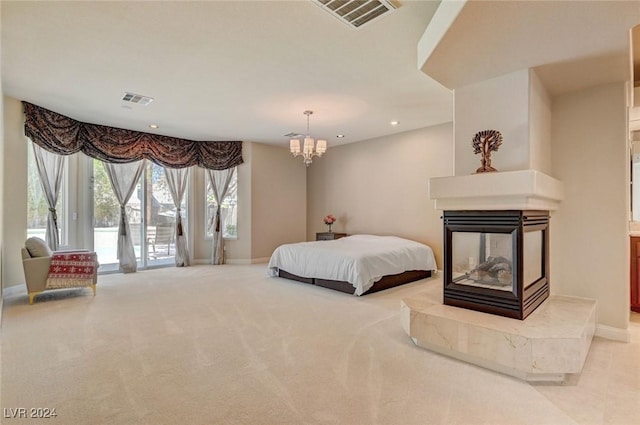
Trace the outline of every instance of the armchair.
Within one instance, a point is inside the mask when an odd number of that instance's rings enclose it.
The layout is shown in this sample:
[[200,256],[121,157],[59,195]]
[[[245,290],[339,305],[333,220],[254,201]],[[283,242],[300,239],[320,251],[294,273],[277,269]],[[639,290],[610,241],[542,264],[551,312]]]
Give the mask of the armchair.
[[29,296],[29,303],[33,304],[35,296],[47,290],[83,287],[91,287],[95,297],[96,291],[98,264],[96,253],[84,250],[64,251],[52,252],[42,239],[33,237],[28,239],[21,250],[23,267],[27,289]]

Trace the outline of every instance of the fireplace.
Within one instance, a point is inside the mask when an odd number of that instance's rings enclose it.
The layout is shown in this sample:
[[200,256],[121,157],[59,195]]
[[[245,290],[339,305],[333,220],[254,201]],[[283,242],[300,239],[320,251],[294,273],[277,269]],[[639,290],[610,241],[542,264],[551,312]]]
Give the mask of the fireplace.
[[444,211],[443,219],[444,229],[444,304],[520,319],[527,318],[549,295],[549,266],[548,255],[549,237],[548,233],[549,211],[510,210],[496,211],[456,211]]

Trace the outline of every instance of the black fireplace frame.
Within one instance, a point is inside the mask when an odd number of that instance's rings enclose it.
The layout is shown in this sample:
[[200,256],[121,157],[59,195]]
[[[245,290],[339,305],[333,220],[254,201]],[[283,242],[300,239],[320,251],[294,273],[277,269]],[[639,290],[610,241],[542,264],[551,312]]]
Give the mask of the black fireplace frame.
[[[444,239],[444,268],[443,287],[444,304],[523,320],[548,298],[550,292],[549,285],[549,211],[522,210],[478,211],[465,210],[463,211],[444,211],[443,217]],[[453,281],[452,237],[454,232],[497,233],[512,234],[512,280],[512,291],[508,291],[458,284]],[[524,232],[542,231],[541,258],[541,277],[533,282],[523,282],[523,250]]]

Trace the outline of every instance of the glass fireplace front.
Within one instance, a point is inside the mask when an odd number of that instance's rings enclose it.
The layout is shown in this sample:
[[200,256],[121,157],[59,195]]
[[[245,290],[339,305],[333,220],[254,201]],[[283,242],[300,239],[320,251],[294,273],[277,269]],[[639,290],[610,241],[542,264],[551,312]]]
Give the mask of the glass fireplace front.
[[453,232],[452,240],[453,282],[457,284],[512,292],[514,287],[513,278],[513,256],[512,235],[503,233],[465,232]]
[[548,272],[548,211],[519,211],[444,211],[444,272],[444,304],[451,305],[522,319],[529,314],[549,296]]

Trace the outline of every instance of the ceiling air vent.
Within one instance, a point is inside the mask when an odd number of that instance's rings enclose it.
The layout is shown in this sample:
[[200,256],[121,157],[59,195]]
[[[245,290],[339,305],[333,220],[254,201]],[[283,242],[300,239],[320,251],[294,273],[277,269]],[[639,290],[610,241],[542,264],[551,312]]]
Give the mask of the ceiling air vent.
[[145,96],[132,93],[126,91],[122,99],[124,101],[134,103],[145,106],[151,103],[154,99],[150,97]]
[[357,29],[388,12],[394,11],[397,7],[389,0],[311,0],[316,4],[344,23],[352,27]]

